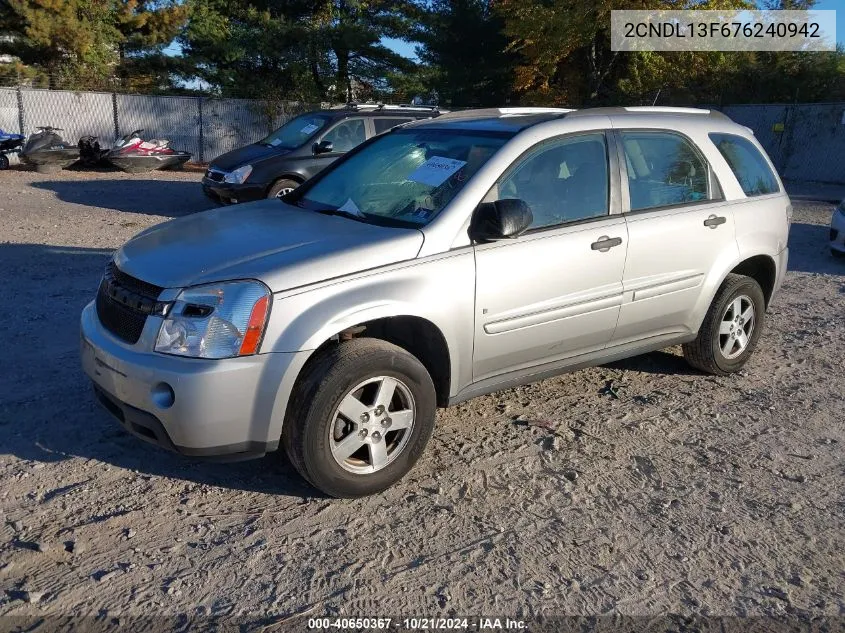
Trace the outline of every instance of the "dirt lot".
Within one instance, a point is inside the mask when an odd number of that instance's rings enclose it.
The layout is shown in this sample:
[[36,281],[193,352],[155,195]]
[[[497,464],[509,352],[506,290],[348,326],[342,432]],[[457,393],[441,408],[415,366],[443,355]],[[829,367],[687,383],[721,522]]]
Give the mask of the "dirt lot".
[[[12,170],[0,174],[0,338],[7,353],[0,384],[0,616],[92,615],[102,622],[135,615],[234,616],[251,631],[309,616],[498,615],[531,619],[540,614],[654,616],[668,611],[704,615],[795,615],[804,619],[845,614],[845,488],[842,367],[845,356],[845,262],[831,259],[826,244],[831,205],[796,202],[789,273],[753,360],[741,374],[725,379],[692,372],[673,349],[473,400],[438,414],[438,428],[425,456],[407,479],[379,497],[341,502],[317,496],[279,455],[232,465],[199,464],[155,449],[125,434],[94,402],[78,364],[78,312],[92,298],[109,252],[144,227],[210,206],[199,192],[198,173],[128,176],[117,173],[66,172],[53,176]],[[618,398],[604,389],[611,380]]]

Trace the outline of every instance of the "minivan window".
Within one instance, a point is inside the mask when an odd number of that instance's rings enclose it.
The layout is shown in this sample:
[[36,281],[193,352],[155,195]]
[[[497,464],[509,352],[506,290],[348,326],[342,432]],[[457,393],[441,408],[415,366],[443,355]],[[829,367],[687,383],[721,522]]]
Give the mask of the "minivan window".
[[748,140],[736,135],[716,133],[708,135],[732,170],[746,196],[756,196],[779,192],[779,187],[775,177],[766,161],[757,148]]
[[542,142],[514,164],[498,184],[495,199],[514,198],[524,200],[532,211],[533,221],[530,228],[542,228],[607,215],[609,190],[609,172],[605,137],[603,133],[588,133]]
[[328,121],[327,117],[311,114],[304,114],[293,119],[259,142],[261,144],[284,149],[294,149],[303,145],[319,131],[324,128]]
[[335,212],[378,224],[415,227],[426,225],[444,208],[478,170],[508,140],[509,135],[493,135],[478,133],[456,133],[452,131],[416,129],[401,129],[378,137],[317,178],[313,185],[294,191],[292,201],[300,206],[326,212]]
[[331,142],[333,146],[333,152],[345,152],[349,151],[366,140],[365,125],[363,119],[357,118],[344,120],[324,135],[321,140]]
[[700,154],[687,139],[677,133],[657,131],[629,131],[620,133],[626,162],[631,211],[707,200],[711,198],[708,183],[708,166]]

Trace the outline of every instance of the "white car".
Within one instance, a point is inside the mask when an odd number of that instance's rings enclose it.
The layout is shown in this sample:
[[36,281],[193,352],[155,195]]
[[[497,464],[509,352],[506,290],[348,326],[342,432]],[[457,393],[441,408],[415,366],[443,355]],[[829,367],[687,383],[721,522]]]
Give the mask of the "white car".
[[831,254],[837,257],[845,257],[845,199],[835,209],[831,220],[830,235],[830,246]]

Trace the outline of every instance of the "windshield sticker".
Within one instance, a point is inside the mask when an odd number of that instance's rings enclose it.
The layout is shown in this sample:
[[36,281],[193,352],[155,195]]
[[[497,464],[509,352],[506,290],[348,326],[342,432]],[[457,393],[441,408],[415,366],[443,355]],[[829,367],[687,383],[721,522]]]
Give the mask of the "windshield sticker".
[[319,125],[311,123],[307,125],[300,129],[300,132],[304,134],[310,134],[314,132],[319,129]]
[[359,216],[364,216],[360,210],[351,198],[348,198],[346,202],[336,210],[353,214]]
[[408,180],[419,183],[435,187],[439,186],[464,166],[467,162],[459,160],[443,157],[433,156],[416,169],[408,176]]
[[422,208],[424,207],[417,207],[411,215],[413,217],[418,218],[422,220],[428,220],[429,218],[434,212],[432,209]]

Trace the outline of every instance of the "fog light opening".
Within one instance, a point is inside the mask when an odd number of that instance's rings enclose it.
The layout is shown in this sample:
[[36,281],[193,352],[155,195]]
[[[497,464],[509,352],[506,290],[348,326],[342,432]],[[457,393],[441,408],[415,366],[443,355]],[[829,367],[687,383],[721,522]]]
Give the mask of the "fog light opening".
[[155,385],[151,390],[151,398],[154,404],[160,408],[166,409],[172,406],[175,400],[175,394],[171,386],[166,383],[162,382]]

